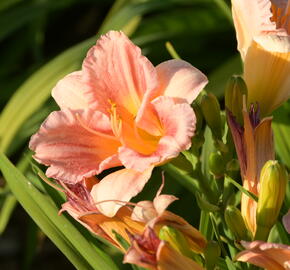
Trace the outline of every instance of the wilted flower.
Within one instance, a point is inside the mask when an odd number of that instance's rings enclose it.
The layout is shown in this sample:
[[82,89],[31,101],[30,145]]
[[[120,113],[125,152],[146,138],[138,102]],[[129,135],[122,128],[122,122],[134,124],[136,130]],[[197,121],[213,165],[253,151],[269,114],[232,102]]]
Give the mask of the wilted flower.
[[[251,105],[249,113],[244,107],[243,112],[243,120],[244,124],[243,127],[238,124],[232,114],[228,111],[228,121],[235,145],[240,165],[243,182],[243,186],[245,189],[258,196],[260,187],[259,181],[261,169],[268,160],[273,160],[275,156],[274,151],[273,133],[271,127],[272,118],[265,118],[260,121],[259,113],[259,109]],[[241,200],[241,213],[247,227],[254,236],[256,229],[256,215],[257,203],[251,198],[243,193]]]
[[[62,110],[51,113],[41,127],[38,133],[31,138],[30,148],[35,151],[34,159],[50,167],[46,171],[47,177],[51,177],[68,184],[75,184],[86,178],[96,175],[109,168],[120,166],[126,167],[104,178],[92,191],[99,200],[128,200],[140,192],[150,177],[153,167],[177,156],[180,152],[189,148],[191,144],[191,138],[194,134],[196,118],[190,104],[196,97],[208,81],[203,74],[188,63],[181,60],[171,60],[162,63],[155,68],[134,44],[121,32],[112,31],[100,38],[95,46],[90,49],[83,63],[81,71],[73,72],[58,82],[51,94]],[[102,204],[101,212],[108,216],[113,216],[118,210],[115,204]]]
[[241,241],[242,245],[247,249],[236,255],[236,260],[250,263],[268,270],[277,270],[290,269],[290,246],[284,245],[282,244],[268,243],[260,241],[249,242]]
[[165,241],[160,240],[156,235],[154,231],[148,226],[142,235],[130,235],[131,241],[131,246],[125,255],[124,260],[125,263],[131,263],[154,270],[202,270],[203,268],[193,260],[181,254],[173,248]]
[[286,100],[290,97],[290,19],[289,12],[290,8],[288,0],[232,0],[232,6],[234,22],[237,34],[238,48],[244,62],[244,76],[248,89],[248,104],[259,102],[261,110],[261,115],[265,116],[269,114]]

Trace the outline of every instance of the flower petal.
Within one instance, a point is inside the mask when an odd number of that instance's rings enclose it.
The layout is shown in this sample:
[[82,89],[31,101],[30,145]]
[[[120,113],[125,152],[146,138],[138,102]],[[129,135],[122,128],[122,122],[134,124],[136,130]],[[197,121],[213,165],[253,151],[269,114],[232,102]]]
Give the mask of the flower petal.
[[83,74],[86,81],[90,84],[90,89],[86,92],[90,101],[90,105],[94,108],[100,110],[105,113],[111,108],[112,103],[127,109],[131,114],[136,115],[141,103],[141,101],[145,92],[155,88],[157,84],[155,68],[146,57],[142,56],[140,48],[134,45],[122,32],[110,31],[105,35],[101,36],[96,45],[90,49],[83,63]]
[[268,0],[232,0],[232,11],[234,22],[235,27],[237,35],[238,44],[238,48],[240,52],[243,60],[245,57],[248,49],[251,43],[254,36],[260,35],[264,33],[276,31],[276,24],[271,21],[272,14],[271,11],[271,2]]
[[290,246],[285,245],[281,244],[272,243],[268,243],[260,241],[249,242],[241,241],[241,244],[247,249],[237,254],[236,259],[240,261],[248,262],[267,269],[272,270],[279,270],[288,269],[290,261]]
[[83,109],[88,108],[88,102],[86,98],[83,93],[86,86],[84,82],[82,80],[82,72],[80,71],[76,71],[66,76],[61,80],[59,81],[52,91],[52,95],[55,100],[61,109],[66,109],[64,108],[73,109]]
[[157,253],[157,265],[158,265],[157,269],[160,270],[174,270],[178,269],[187,270],[205,270],[201,266],[194,261],[184,256],[174,249],[167,243],[163,241],[163,242],[159,245]]
[[162,89],[162,95],[166,96],[179,98],[186,99],[189,104],[191,104],[208,82],[207,77],[200,71],[187,62],[186,61],[173,59],[168,61],[163,62],[156,67],[157,73],[158,74],[159,88]]
[[188,149],[191,145],[191,137],[194,135],[196,118],[192,109],[188,103],[179,103],[175,98],[161,96],[152,101],[156,113],[163,129],[164,135],[159,141],[156,151],[149,155],[145,155],[126,147],[119,147],[119,157],[125,167],[139,171],[143,171],[150,166],[159,164],[169,159],[176,157],[182,151]]
[[[128,202],[131,198],[135,196],[140,192],[141,192],[144,186],[150,178],[153,168],[154,167],[149,167],[147,170],[141,173],[133,170],[127,169],[122,169],[110,174],[101,180],[101,182],[96,185],[92,188],[91,194],[93,198],[96,205],[100,212],[109,217],[113,217],[121,206],[122,207],[125,204],[121,202]],[[110,201],[108,202],[102,202],[104,201]]]
[[35,152],[34,158],[41,163],[50,166],[47,171],[47,176],[69,183],[75,183],[99,173],[106,168],[118,166],[121,165],[116,155],[120,143],[115,138],[112,133],[108,117],[101,113],[90,110],[68,110],[58,111],[51,113],[41,127],[38,133],[34,135],[31,139],[29,147]]
[[266,50],[254,41],[249,48],[245,61],[244,70],[244,78],[248,88],[248,104],[258,102],[261,110],[261,116],[265,116],[268,115],[290,97],[289,87],[290,89],[290,50],[286,53],[275,52]]
[[167,195],[163,194],[154,198],[153,202],[154,204],[154,208],[155,208],[158,215],[162,215],[162,214],[167,208],[171,203],[177,200],[178,200],[178,198],[172,195]]

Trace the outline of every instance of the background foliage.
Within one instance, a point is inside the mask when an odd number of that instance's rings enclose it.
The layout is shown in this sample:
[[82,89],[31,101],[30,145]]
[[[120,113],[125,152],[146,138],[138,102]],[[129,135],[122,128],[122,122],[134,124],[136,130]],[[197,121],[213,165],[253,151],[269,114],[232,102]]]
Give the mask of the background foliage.
[[[0,179],[0,269],[51,269],[56,266],[63,269],[73,269],[73,265],[80,269],[130,269],[130,266],[120,264],[121,256],[117,251],[94,238],[65,214],[58,217],[57,213],[63,200],[62,195],[49,187],[35,175],[41,172],[31,166],[31,154],[26,147],[29,139],[49,112],[57,108],[55,103],[50,97],[50,92],[55,83],[66,74],[79,68],[88,48],[93,45],[99,35],[113,29],[125,31],[135,43],[141,47],[144,54],[156,65],[161,62],[172,58],[165,46],[166,41],[171,43],[181,58],[189,62],[205,73],[209,78],[210,82],[206,89],[219,97],[222,106],[225,83],[231,74],[241,74],[241,65],[239,56],[236,50],[236,40],[230,13],[229,1],[215,0],[121,0],[115,1],[110,0],[0,0],[0,7],[0,146],[0,167],[3,174]],[[185,218],[198,228],[200,222],[207,222],[203,215],[198,212],[195,198],[186,187],[186,183],[179,184],[166,175],[166,191],[183,199],[173,205],[172,210]],[[275,114],[275,139],[279,156],[290,168],[290,146],[286,136],[290,133],[288,123],[290,106],[286,105]],[[138,199],[152,197],[160,183],[161,170],[157,168],[152,179]],[[207,141],[203,150],[204,166],[207,166],[208,154],[214,150],[208,130],[206,134]],[[213,237],[211,231],[203,231],[209,238]],[[286,207],[290,207],[290,200],[286,199]],[[61,250],[65,257],[58,251],[57,247]],[[4,155],[8,156],[12,163]]]

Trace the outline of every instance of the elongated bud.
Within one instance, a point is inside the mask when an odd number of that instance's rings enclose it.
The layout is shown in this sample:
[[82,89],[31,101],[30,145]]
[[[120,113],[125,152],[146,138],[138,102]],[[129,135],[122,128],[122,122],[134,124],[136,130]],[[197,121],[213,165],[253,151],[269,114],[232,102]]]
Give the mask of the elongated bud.
[[221,254],[221,249],[218,243],[214,241],[209,241],[204,252],[205,259],[206,265],[206,269],[208,270],[212,270],[214,269],[219,257]]
[[225,165],[224,160],[222,156],[219,152],[214,152],[216,153],[211,153],[209,159],[209,169],[210,171],[217,179],[223,177],[225,170]]
[[229,80],[226,87],[225,92],[225,107],[235,116],[237,121],[241,124],[242,124],[242,117],[243,99],[243,95],[247,96],[247,87],[242,77],[241,76],[233,75]]
[[255,240],[260,240],[267,241],[268,236],[271,229],[274,224],[275,224],[285,197],[287,181],[288,177],[287,172],[283,165],[279,164],[279,162],[270,160],[266,162],[261,171],[260,178],[260,189],[256,215],[257,228],[255,236]]
[[196,191],[195,195],[199,208],[205,211],[212,212],[216,212],[220,210],[220,208],[219,207],[215,205],[210,203],[197,192]]
[[226,223],[229,228],[233,234],[236,240],[249,240],[249,235],[248,231],[246,227],[240,211],[234,206],[227,206],[227,207],[224,214]]
[[219,103],[217,99],[213,94],[209,93],[202,95],[201,103],[200,105],[204,117],[213,134],[217,139],[221,139],[222,137],[222,124],[220,112],[220,107]]
[[164,240],[170,243],[170,244],[174,249],[178,251],[182,254],[188,257],[191,257],[192,250],[191,252],[188,242],[182,233],[178,230],[172,227],[168,226],[164,226],[160,229],[159,234],[159,238],[162,240]]

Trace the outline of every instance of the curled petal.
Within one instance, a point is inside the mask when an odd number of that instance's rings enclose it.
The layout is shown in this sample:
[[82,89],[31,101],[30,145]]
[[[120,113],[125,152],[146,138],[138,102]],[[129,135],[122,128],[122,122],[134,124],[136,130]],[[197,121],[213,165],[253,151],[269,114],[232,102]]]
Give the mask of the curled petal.
[[84,82],[82,80],[82,73],[81,71],[77,71],[70,74],[66,76],[61,80],[59,81],[52,91],[52,95],[55,100],[61,109],[73,109],[71,110],[83,109],[88,108],[88,101],[84,95],[84,91],[86,86]]
[[90,49],[83,63],[83,75],[86,81],[91,87],[86,93],[89,99],[90,106],[105,113],[111,108],[112,103],[127,109],[131,114],[136,115],[145,92],[155,88],[157,84],[155,68],[146,57],[142,56],[140,48],[134,45],[122,32],[110,31],[105,35],[101,36],[96,45]]
[[249,242],[241,241],[242,245],[247,249],[237,254],[235,259],[240,261],[247,262],[251,263],[263,268],[270,270],[281,270],[289,268],[290,260],[290,246],[284,245],[282,244],[268,243],[260,241]]
[[75,183],[99,173],[106,168],[118,166],[120,163],[116,155],[119,143],[113,135],[110,126],[110,121],[104,114],[90,110],[78,111],[80,110],[68,110],[58,111],[51,113],[41,127],[38,133],[31,138],[29,146],[35,153],[34,157],[37,161],[51,167],[46,171],[47,176],[69,183]]
[[171,203],[177,200],[178,200],[178,198],[172,195],[171,195],[161,194],[163,195],[156,196],[153,201],[154,207],[159,216],[160,215],[168,208],[168,207]]
[[136,206],[134,208],[132,215],[132,219],[138,221],[142,222],[146,224],[147,223],[153,219],[158,216],[153,204],[151,201],[140,201],[142,202],[138,202]]
[[156,67],[157,72],[158,76],[159,86],[160,91],[162,91],[162,95],[172,97],[184,99],[190,104],[191,104],[208,82],[207,77],[200,71],[185,61],[173,59],[168,61],[163,62]]
[[122,169],[110,174],[104,178],[97,184],[92,188],[91,195],[96,205],[100,212],[109,217],[113,217],[120,208],[133,197],[137,195],[143,188],[149,179],[152,173],[153,167],[149,167],[148,169],[141,173],[130,169]]
[[252,41],[254,36],[260,35],[264,33],[276,31],[276,24],[271,21],[272,14],[271,11],[271,2],[268,0],[232,0],[232,12],[236,31],[237,35],[238,44],[238,48],[240,52],[243,59],[245,58],[248,49]]
[[126,168],[130,168],[141,172],[151,165],[157,165],[177,156],[182,151],[188,149],[191,145],[191,138],[194,134],[196,120],[194,112],[188,103],[179,103],[174,98],[162,96],[157,98],[152,102],[164,133],[158,143],[156,151],[149,155],[145,155],[126,147],[119,147],[119,157]]

